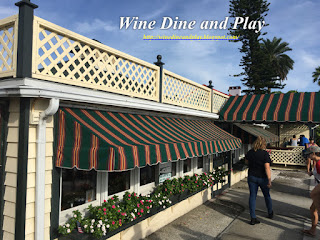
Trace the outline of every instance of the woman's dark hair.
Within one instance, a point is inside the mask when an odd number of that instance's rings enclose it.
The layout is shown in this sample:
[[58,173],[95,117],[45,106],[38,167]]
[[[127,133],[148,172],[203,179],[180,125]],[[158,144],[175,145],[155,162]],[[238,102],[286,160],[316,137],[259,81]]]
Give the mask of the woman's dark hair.
[[293,138],[296,138],[296,135],[293,135]]

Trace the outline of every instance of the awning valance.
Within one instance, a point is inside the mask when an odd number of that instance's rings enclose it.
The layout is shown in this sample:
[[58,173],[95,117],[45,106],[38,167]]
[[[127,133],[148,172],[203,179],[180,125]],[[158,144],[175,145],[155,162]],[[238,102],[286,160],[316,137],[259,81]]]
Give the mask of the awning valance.
[[247,124],[243,124],[235,123],[234,125],[238,127],[248,133],[256,137],[260,136],[264,137],[267,143],[277,142],[279,141],[279,137],[276,135],[266,130],[261,127],[256,126]]
[[172,161],[189,157],[205,155],[239,148],[242,141],[221,129],[208,120],[193,120],[178,118],[153,116],[134,114],[88,110],[73,108],[60,108],[58,115],[58,125],[56,128],[56,167],[87,169],[94,169],[102,171],[119,171],[155,164],[162,162]]
[[219,113],[221,120],[232,122],[305,122],[320,123],[320,92],[303,92],[299,93],[270,94],[235,96],[230,97]]

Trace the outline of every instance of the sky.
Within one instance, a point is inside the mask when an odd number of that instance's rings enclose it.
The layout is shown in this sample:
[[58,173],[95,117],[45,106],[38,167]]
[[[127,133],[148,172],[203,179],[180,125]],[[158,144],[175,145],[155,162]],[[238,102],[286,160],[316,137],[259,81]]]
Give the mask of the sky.
[[[239,65],[242,56],[239,50],[241,43],[225,41],[149,41],[143,40],[143,35],[181,35],[185,36],[194,35],[213,35],[218,36],[227,35],[229,31],[221,29],[200,30],[200,22],[206,20],[214,20],[223,21],[229,14],[229,1],[223,0],[177,0],[131,1],[123,0],[119,1],[85,0],[55,0],[49,1],[31,0],[40,7],[35,10],[35,15],[63,27],[92,39],[96,39],[106,45],[151,63],[155,62],[157,54],[161,54],[166,69],[201,84],[208,84],[209,79],[213,81],[214,88],[227,94],[229,86],[240,86],[244,89],[239,77],[232,76],[243,71]],[[274,37],[281,38],[288,43],[293,50],[287,54],[295,61],[294,69],[290,71],[285,82],[286,86],[282,91],[296,90],[308,92],[320,90],[320,86],[312,82],[312,73],[320,64],[320,0],[314,0],[269,0],[270,4],[268,15],[264,20],[270,25],[265,27],[260,31],[268,33],[263,37],[271,39]],[[137,17],[141,20],[156,21],[155,29],[151,30],[120,29],[120,17]],[[179,18],[179,20],[196,21],[195,29],[175,30],[171,28],[167,30],[160,30],[160,25],[164,17]],[[14,5],[15,1],[0,0],[0,19],[19,13],[18,8]],[[229,19],[229,23],[233,23],[233,19]]]

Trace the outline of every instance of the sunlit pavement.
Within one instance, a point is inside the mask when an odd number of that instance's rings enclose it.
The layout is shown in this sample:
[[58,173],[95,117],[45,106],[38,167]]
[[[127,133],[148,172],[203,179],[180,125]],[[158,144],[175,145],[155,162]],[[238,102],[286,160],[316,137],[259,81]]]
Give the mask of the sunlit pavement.
[[253,226],[249,224],[250,218],[248,206],[249,193],[246,179],[236,184],[229,189],[222,195],[193,210],[187,214],[174,221],[170,224],[147,237],[148,240],[173,239],[185,239],[189,240],[202,239],[220,239],[224,240],[245,239],[253,240],[260,239],[275,239],[279,240],[288,239],[320,239],[320,230],[316,238],[308,238],[301,233],[302,228],[310,225],[310,220],[309,208],[311,204],[311,200],[309,197],[310,187],[310,178],[306,173],[304,169],[296,169],[285,168],[281,169],[273,170],[273,179],[271,192],[271,196],[273,200],[273,207],[275,215],[273,219],[266,218],[266,209],[263,196],[260,190],[257,197],[257,203],[256,214],[261,223]]

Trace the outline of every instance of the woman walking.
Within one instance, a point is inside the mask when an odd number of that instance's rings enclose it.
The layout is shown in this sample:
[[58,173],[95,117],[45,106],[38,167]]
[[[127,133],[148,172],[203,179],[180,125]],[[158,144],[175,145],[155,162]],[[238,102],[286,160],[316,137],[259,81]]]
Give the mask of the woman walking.
[[248,165],[249,165],[248,178],[248,183],[250,192],[249,203],[250,213],[251,219],[250,224],[253,225],[260,223],[256,216],[255,212],[256,204],[256,198],[259,186],[264,196],[265,201],[268,212],[268,217],[273,219],[272,201],[270,195],[269,190],[271,186],[271,171],[270,166],[271,160],[269,155],[267,151],[265,151],[266,147],[266,142],[264,138],[259,135],[253,145],[253,149],[252,149],[247,153],[245,158]]

